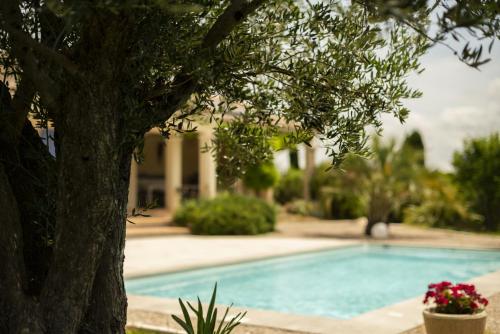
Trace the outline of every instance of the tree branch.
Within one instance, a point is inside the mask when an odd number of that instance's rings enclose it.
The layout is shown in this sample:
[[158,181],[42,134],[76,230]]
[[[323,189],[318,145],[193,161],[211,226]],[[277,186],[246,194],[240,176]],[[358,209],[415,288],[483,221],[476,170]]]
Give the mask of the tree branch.
[[47,60],[62,66],[69,73],[73,75],[77,74],[78,70],[77,66],[72,62],[66,56],[43,44],[31,38],[28,34],[21,30],[15,28],[6,21],[5,21],[3,26],[6,32],[7,32],[18,42],[24,46],[35,50]]
[[17,139],[21,138],[21,133],[28,115],[31,109],[32,102],[35,95],[35,89],[33,85],[27,80],[21,80],[17,87],[16,92],[11,104],[12,107],[15,112],[15,123],[14,125]]
[[264,0],[256,0],[252,1],[240,0],[233,0],[230,4],[213,25],[205,37],[202,44],[202,48],[213,49],[234,30],[237,25],[239,24],[248,16],[264,3]]
[[[265,2],[265,0],[255,0],[251,1],[241,0],[233,0],[212,26],[203,39],[200,49],[196,52],[191,63],[205,63],[209,60],[216,47],[242,22]],[[197,85],[197,79],[188,68],[182,68],[172,81],[168,86],[161,87],[152,95],[147,99],[160,102],[155,107],[154,114],[148,127],[152,127],[169,119],[191,96],[196,91]]]
[[71,74],[77,74],[77,67],[63,55],[31,38],[31,36],[22,30],[22,14],[20,10],[18,1],[2,1],[0,4],[0,23],[2,23],[2,27],[8,34],[11,46],[10,55],[18,60],[18,65],[22,70],[22,83],[16,92],[12,106],[17,113],[15,125],[18,134],[20,133],[24,125],[24,121],[30,110],[33,96],[38,92],[46,105],[50,107],[54,107],[57,94],[56,86],[54,82],[46,72],[41,67],[42,62],[36,56],[42,56],[44,61],[54,63],[61,66]]

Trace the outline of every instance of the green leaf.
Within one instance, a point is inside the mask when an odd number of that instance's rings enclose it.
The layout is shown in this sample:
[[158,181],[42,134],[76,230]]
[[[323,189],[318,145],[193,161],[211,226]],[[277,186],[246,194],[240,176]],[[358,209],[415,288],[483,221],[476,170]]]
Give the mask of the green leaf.
[[188,325],[178,317],[174,315],[172,315],[172,318],[185,330],[187,334],[194,334],[194,332],[193,328]]
[[[217,282],[214,287],[214,289],[211,298],[207,312],[206,319],[206,324],[208,327],[206,328],[210,328],[212,322],[215,303],[217,288]],[[211,333],[206,333],[209,334]]]

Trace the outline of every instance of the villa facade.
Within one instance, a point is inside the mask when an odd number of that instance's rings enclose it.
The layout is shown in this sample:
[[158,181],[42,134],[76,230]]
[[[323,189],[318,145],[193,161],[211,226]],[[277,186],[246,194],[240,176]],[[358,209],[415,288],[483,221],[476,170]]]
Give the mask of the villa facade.
[[[129,191],[128,210],[145,206],[152,203],[157,207],[161,207],[172,213],[180,206],[183,200],[197,198],[214,198],[217,193],[217,183],[216,162],[211,152],[207,152],[201,148],[211,144],[213,133],[212,127],[208,125],[197,125],[197,131],[186,133],[173,133],[168,140],[162,137],[158,130],[154,129],[145,135],[143,153],[144,161],[140,164],[132,160]],[[302,165],[305,171],[304,184],[304,198],[309,199],[309,181],[315,166],[315,147],[303,145],[302,152]],[[244,187],[240,185],[236,187],[238,192],[245,192]],[[272,201],[272,194],[267,193],[267,199]]]
[[217,192],[216,163],[212,154],[201,149],[211,142],[213,131],[210,126],[198,126],[198,131],[181,134],[174,133],[166,140],[155,128],[145,135],[143,152],[144,161],[140,164],[132,160],[131,169],[128,206],[129,210],[152,203],[159,207],[163,207],[170,212],[175,212],[183,200],[193,198],[210,198],[215,197]]

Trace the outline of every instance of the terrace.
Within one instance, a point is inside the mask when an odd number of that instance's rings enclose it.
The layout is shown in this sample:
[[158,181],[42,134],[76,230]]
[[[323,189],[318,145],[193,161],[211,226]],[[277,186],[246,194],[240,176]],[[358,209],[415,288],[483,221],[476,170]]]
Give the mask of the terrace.
[[[311,219],[304,221],[300,221],[279,223],[276,232],[262,236],[211,236],[193,236],[179,233],[179,228],[172,228],[173,235],[168,235],[168,228],[159,235],[150,238],[130,237],[127,243],[125,273],[126,279],[190,270],[198,268],[212,268],[227,264],[246,263],[260,259],[274,258],[294,254],[313,254],[330,249],[342,249],[349,246],[369,244],[375,245],[408,246],[427,248],[486,249],[500,253],[500,236],[436,229],[430,229],[401,225],[392,225],[390,238],[382,241],[374,241],[361,237],[364,225],[364,220],[344,221],[323,221]],[[333,317],[302,315],[291,312],[282,312],[244,307],[235,307],[234,312],[245,310],[249,312],[241,327],[236,333],[263,333],[268,334],[301,333],[344,333],[417,334],[424,333],[421,324],[422,297],[418,295],[347,319],[337,319]],[[179,328],[169,316],[181,313],[176,298],[162,298],[140,295],[129,295],[129,326],[161,330],[167,333],[177,333]],[[499,330],[500,286],[500,266],[496,271],[476,277],[471,280],[491,301],[488,311],[490,315],[488,322],[488,333],[495,333]],[[331,285],[345,285],[349,282],[338,282]],[[312,281],[308,284],[316,284]]]

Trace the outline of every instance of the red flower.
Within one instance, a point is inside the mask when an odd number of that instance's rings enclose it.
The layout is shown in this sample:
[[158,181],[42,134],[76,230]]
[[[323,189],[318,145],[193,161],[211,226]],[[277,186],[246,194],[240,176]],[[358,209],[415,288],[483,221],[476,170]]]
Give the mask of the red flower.
[[488,300],[480,295],[473,284],[461,283],[454,285],[450,282],[444,281],[439,283],[432,283],[428,285],[428,290],[425,295],[423,302],[427,304],[431,301],[436,305],[436,312],[442,313],[459,314],[469,313],[471,314],[479,312],[484,307],[488,305]]
[[478,301],[485,306],[487,306],[489,302],[486,298],[482,298]]
[[436,293],[433,291],[427,291],[424,299],[423,303],[427,304],[429,299],[430,298],[435,297]]
[[453,297],[458,299],[462,297],[463,296],[461,292],[459,292],[463,290],[457,286],[453,286],[449,289],[452,291],[452,295]]
[[440,295],[436,297],[436,303],[439,304],[444,305],[448,305],[449,301],[447,298],[441,295]]

